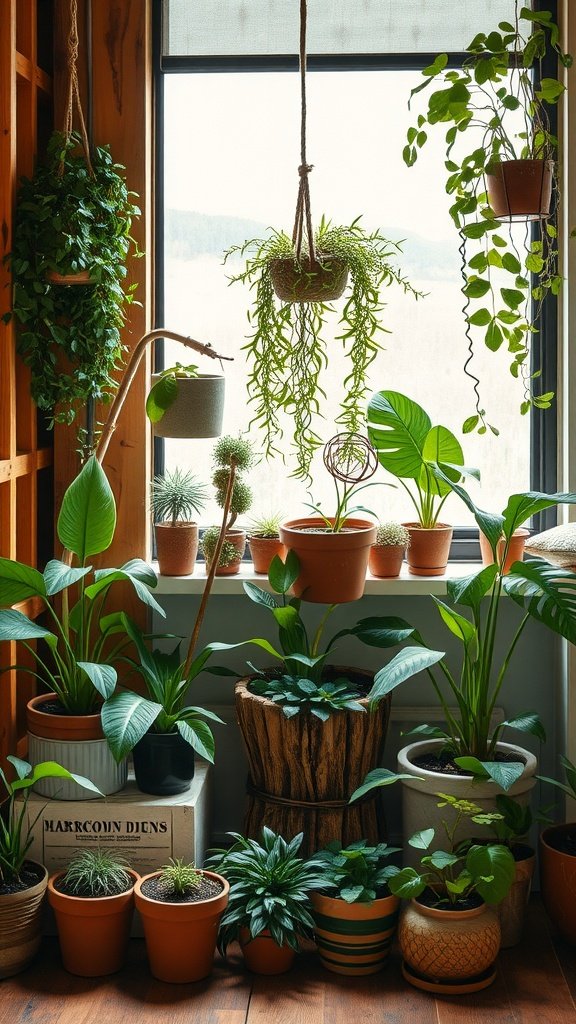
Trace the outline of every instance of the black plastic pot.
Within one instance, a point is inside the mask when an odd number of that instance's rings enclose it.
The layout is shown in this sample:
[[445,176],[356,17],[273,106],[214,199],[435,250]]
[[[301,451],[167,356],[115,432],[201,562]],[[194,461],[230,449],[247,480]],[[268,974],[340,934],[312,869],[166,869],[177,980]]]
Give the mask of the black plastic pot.
[[147,732],[134,748],[133,754],[135,777],[139,789],[146,793],[163,796],[181,793],[187,790],[194,775],[194,750],[177,732],[164,734]]

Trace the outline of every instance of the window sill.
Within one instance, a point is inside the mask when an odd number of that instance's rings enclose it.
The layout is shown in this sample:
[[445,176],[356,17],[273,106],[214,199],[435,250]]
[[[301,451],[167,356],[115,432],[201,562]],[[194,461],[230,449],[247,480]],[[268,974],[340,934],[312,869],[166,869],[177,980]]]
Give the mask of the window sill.
[[[449,562],[448,571],[445,575],[433,577],[412,576],[408,572],[407,566],[403,566],[400,577],[380,579],[367,574],[365,596],[389,594],[397,596],[434,594],[439,595],[446,594],[446,581],[453,578],[461,578],[471,574],[479,569],[479,561],[474,562]],[[158,576],[158,585],[154,593],[160,595],[201,594],[204,588],[206,577],[203,563],[199,562],[195,574],[178,577]],[[252,582],[269,591],[268,577],[255,573],[251,562],[244,562],[236,575],[215,577],[212,593],[218,595],[235,595],[243,593],[243,582],[248,581]],[[158,574],[158,562],[152,562],[154,569]]]

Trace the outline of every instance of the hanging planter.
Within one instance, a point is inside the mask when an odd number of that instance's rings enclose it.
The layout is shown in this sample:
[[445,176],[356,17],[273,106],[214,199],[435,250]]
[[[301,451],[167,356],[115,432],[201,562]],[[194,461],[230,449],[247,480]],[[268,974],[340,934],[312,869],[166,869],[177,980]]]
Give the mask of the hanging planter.
[[47,281],[51,284],[67,286],[76,286],[91,285],[96,283],[89,270],[79,272],[72,274],[61,274],[55,271],[48,271],[46,275]]
[[155,436],[169,438],[204,438],[221,436],[225,394],[225,377],[220,374],[201,374],[192,376],[169,369],[161,373],[152,375],[152,387],[148,397],[146,407],[147,413],[153,424]]
[[317,259],[299,259],[290,258],[273,260],[270,268],[271,278],[276,295],[284,302],[326,302],[338,299],[343,293],[347,285],[349,271],[345,260],[328,257],[321,262]]
[[495,217],[499,219],[529,221],[541,220],[549,217],[550,212],[554,172],[554,160],[524,159],[494,162],[489,165],[486,171],[486,185],[489,204]]

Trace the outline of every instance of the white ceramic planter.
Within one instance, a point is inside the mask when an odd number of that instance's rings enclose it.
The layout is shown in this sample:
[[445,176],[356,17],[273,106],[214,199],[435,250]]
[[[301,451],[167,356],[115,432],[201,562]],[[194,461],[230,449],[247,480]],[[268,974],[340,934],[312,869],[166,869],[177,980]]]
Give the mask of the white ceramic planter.
[[[88,778],[105,795],[110,795],[122,789],[127,782],[127,759],[117,764],[112,755],[105,739],[76,741],[66,740],[56,740],[40,737],[28,732],[29,760],[34,764],[43,761],[55,761],[70,771]],[[33,787],[35,791],[46,797],[72,801],[98,799],[98,794],[84,788],[73,782],[56,778],[42,780]]]
[[[426,740],[411,744],[401,750],[398,755],[398,772],[413,775],[413,779],[402,780],[402,804],[404,847],[404,864],[417,867],[422,853],[407,845],[407,840],[419,830],[434,827],[437,835],[430,849],[446,848],[446,838],[442,823],[444,817],[449,821],[450,810],[438,807],[438,793],[446,793],[455,797],[472,801],[487,811],[496,810],[496,797],[503,791],[493,782],[474,782],[470,776],[457,776],[420,769],[412,763],[414,759],[431,751],[441,750],[443,740]],[[506,793],[523,805],[529,804],[531,790],[535,785],[537,761],[533,754],[523,748],[508,743],[498,743],[498,749],[517,756],[517,760],[525,762],[524,772],[520,778]],[[482,838],[491,836],[489,828],[464,819],[457,833],[457,839],[472,837]]]
[[[213,375],[200,375],[194,378],[177,378],[178,393],[174,402],[158,422],[154,424],[154,432],[156,436],[164,437],[187,438],[216,437],[221,435],[225,392],[225,377],[214,373]],[[160,375],[153,374],[152,386],[159,380]]]

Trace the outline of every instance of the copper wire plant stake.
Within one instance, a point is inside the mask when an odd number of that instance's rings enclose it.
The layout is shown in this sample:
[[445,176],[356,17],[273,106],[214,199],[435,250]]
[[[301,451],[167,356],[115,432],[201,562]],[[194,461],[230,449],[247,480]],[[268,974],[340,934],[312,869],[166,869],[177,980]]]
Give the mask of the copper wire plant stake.
[[[325,445],[323,451],[324,466],[334,479],[337,498],[337,506],[333,524],[316,508],[330,526],[331,532],[337,533],[346,528],[346,521],[353,512],[362,511],[367,512],[371,511],[361,506],[349,508],[350,501],[363,487],[372,485],[364,482],[371,479],[378,467],[378,454],[365,435],[347,432],[335,435]],[[344,483],[343,489],[339,489],[338,482]]]

